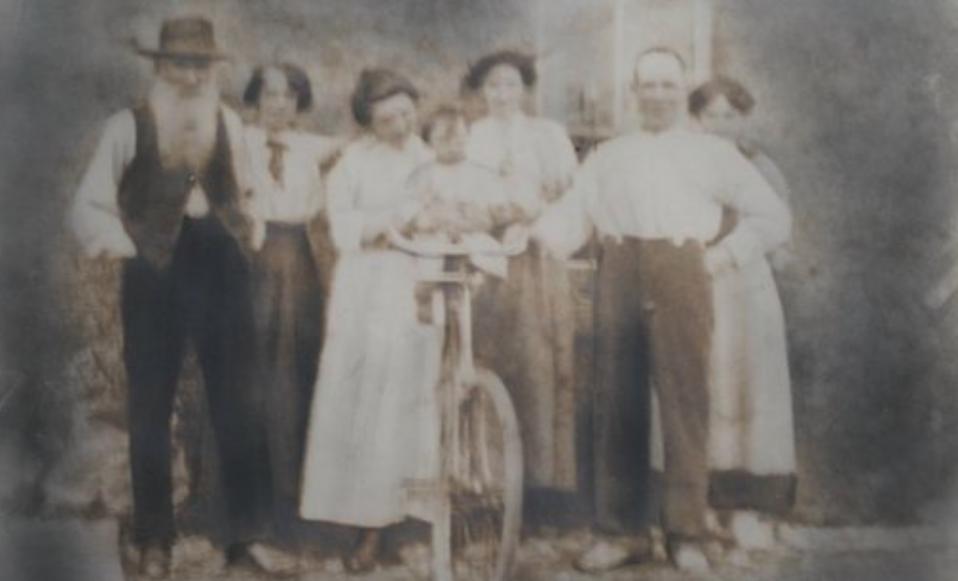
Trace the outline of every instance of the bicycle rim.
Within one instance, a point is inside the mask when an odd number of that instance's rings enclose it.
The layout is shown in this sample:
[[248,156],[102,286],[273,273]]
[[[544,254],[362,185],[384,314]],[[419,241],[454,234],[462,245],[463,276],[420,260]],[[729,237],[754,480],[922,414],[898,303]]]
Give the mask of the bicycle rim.
[[460,407],[460,420],[458,460],[450,497],[450,540],[453,559],[447,577],[455,581],[502,581],[509,579],[519,541],[522,495],[522,450],[517,419],[507,391],[499,378],[488,370],[478,369],[476,384]]

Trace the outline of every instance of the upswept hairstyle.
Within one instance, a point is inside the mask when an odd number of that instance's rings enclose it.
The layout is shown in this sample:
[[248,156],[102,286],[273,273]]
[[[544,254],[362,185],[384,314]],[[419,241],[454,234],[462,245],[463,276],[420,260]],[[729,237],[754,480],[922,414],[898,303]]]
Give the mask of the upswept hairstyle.
[[419,99],[419,92],[409,79],[389,69],[379,68],[362,70],[351,98],[351,107],[354,118],[361,127],[368,127],[372,120],[372,108],[375,103],[398,94],[406,94],[416,103]]
[[733,108],[743,115],[748,115],[753,109],[756,103],[754,97],[741,83],[734,79],[726,77],[716,77],[702,84],[691,93],[688,100],[688,107],[690,114],[697,117],[714,100],[720,96],[724,96]]
[[538,77],[534,60],[532,56],[515,50],[503,50],[488,54],[479,59],[474,65],[470,66],[463,83],[469,90],[476,91],[481,88],[492,69],[499,65],[507,65],[517,69],[524,85],[528,90],[535,86]]
[[293,63],[285,62],[273,65],[258,66],[254,71],[243,93],[243,102],[248,106],[254,107],[258,106],[265,80],[265,71],[271,68],[278,69],[285,75],[289,89],[296,95],[297,111],[301,112],[309,110],[313,103],[313,94],[310,80],[304,69]]

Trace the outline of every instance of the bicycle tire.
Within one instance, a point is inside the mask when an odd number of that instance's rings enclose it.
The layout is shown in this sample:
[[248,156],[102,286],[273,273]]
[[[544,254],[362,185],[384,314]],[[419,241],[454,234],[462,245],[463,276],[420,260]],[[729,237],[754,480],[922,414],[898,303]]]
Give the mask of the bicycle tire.
[[[483,435],[464,435],[460,451],[463,470],[473,473],[482,471],[483,462],[493,464],[478,490],[475,485],[450,488],[450,521],[447,526],[436,527],[434,543],[448,547],[452,558],[443,565],[433,564],[436,581],[505,581],[510,579],[520,539],[523,487],[523,459],[518,420],[507,389],[495,373],[478,367],[470,398],[460,408],[463,430],[475,429]],[[483,415],[491,412],[495,417],[491,420]],[[482,429],[478,429],[476,420],[481,421]]]

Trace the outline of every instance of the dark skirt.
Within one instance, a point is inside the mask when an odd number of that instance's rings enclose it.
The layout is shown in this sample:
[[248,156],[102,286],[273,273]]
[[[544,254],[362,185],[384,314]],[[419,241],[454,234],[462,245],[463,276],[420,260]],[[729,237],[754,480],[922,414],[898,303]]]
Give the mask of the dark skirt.
[[777,516],[787,515],[794,506],[797,489],[797,476],[793,474],[753,474],[743,470],[713,470],[710,474],[709,501],[711,507],[720,510],[754,510]]
[[316,259],[307,234],[307,226],[269,223],[264,246],[256,259],[256,317],[260,348],[260,369],[265,398],[271,472],[273,481],[275,517],[278,533],[296,521],[305,433],[313,390],[316,379],[323,332],[323,315],[324,299],[321,266]]
[[525,482],[528,487],[574,491],[577,484],[575,434],[574,338],[575,330],[575,307],[571,284],[564,264],[532,245],[527,252],[510,260],[508,278],[501,281],[489,281],[477,297],[475,321],[478,359],[500,376],[510,392],[518,417],[524,451]]

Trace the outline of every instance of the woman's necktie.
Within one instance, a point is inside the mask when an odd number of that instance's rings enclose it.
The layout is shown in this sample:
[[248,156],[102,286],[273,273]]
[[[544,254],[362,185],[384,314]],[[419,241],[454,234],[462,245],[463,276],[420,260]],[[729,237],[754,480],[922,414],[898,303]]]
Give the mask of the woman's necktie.
[[278,184],[284,185],[284,169],[283,156],[288,146],[281,142],[273,140],[268,140],[266,144],[270,151],[270,157],[268,166],[270,173]]

